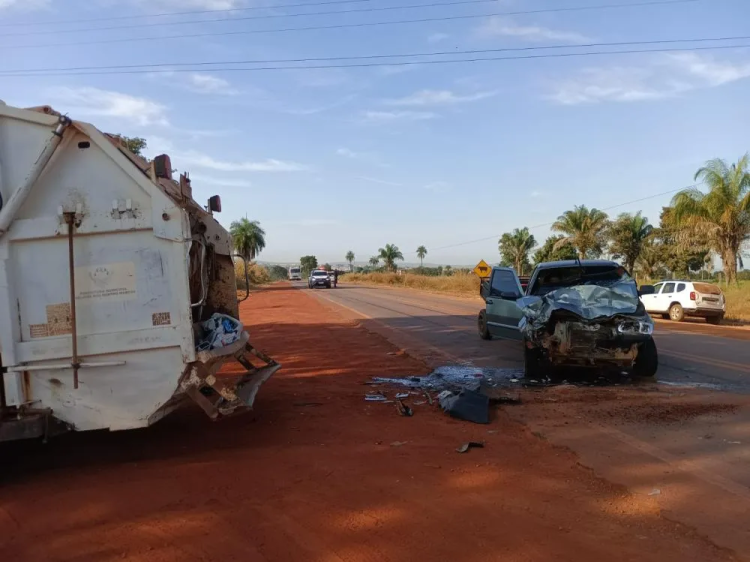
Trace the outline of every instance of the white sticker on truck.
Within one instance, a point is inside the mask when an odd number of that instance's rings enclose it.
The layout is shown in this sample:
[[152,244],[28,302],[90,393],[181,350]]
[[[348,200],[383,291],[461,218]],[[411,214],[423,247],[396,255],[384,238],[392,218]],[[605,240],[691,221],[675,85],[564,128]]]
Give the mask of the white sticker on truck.
[[136,298],[136,288],[135,264],[131,262],[124,262],[110,264],[75,268],[76,300],[110,299],[125,300]]

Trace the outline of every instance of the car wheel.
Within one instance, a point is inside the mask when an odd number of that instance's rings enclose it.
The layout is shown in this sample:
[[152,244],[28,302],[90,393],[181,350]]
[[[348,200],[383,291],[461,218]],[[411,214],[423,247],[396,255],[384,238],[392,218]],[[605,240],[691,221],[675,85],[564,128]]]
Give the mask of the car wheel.
[[724,318],[723,314],[719,315],[706,317],[706,322],[713,325],[717,325],[721,324]]
[[679,303],[675,303],[670,307],[669,312],[669,316],[671,320],[677,322],[681,322],[684,318],[684,309]]
[[637,378],[651,378],[655,377],[658,367],[658,354],[656,345],[654,340],[651,338],[639,346],[639,350],[634,364],[633,373]]
[[524,375],[526,379],[539,380],[546,379],[548,372],[546,362],[540,350],[537,348],[529,349],[524,342]]
[[478,331],[481,339],[486,340],[491,340],[492,338],[490,333],[488,329],[486,318],[486,310],[480,310],[478,317]]

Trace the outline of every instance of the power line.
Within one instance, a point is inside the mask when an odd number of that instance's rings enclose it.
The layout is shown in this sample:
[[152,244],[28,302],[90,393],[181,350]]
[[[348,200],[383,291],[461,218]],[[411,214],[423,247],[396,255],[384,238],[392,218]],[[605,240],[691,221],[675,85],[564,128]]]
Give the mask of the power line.
[[[750,44],[732,45],[697,47],[609,51],[595,51],[579,53],[558,53],[505,57],[465,58],[461,59],[443,60],[395,61],[384,62],[349,64],[332,64],[297,66],[270,66],[246,68],[201,68],[201,72],[239,72],[293,70],[307,70],[412,66],[483,62],[561,58],[570,58],[592,56],[629,54],[675,52],[685,52],[749,48]],[[0,74],[3,77],[35,77],[133,74],[172,73],[192,72],[196,70],[191,68],[179,68],[181,69],[118,70],[95,72],[56,72],[38,73],[20,72]]]
[[109,31],[127,29],[138,29],[150,27],[158,27],[218,23],[228,23],[244,21],[249,21],[330,15],[341,15],[357,13],[369,13],[413,9],[494,3],[499,0],[454,0],[446,2],[437,2],[426,4],[419,4],[378,7],[356,8],[344,10],[335,10],[286,14],[275,14],[206,20],[194,20],[163,23],[157,22],[144,23],[140,22],[132,25],[58,30],[34,31],[2,34],[0,37],[11,37],[79,33],[91,31]]
[[450,21],[477,19],[500,16],[526,15],[558,12],[571,12],[666,5],[700,2],[705,0],[650,0],[644,2],[607,4],[519,11],[495,12],[489,13],[419,18],[407,20],[398,20],[310,26],[215,32],[139,37],[72,42],[54,43],[27,45],[11,45],[1,47],[7,49],[43,48],[49,47],[77,46],[151,41],[176,39],[261,34],[303,31],[311,31],[385,26]]
[[[640,202],[679,192],[687,189],[696,188],[696,184],[681,188],[670,190],[645,197],[599,209],[599,210],[604,211],[612,210],[621,207]],[[431,249],[432,253],[433,252],[472,244],[500,238],[503,234],[500,234],[472,240]],[[553,225],[556,221],[553,221],[528,227],[530,231],[540,228],[549,227]],[[409,254],[416,254],[416,252],[409,252]]]
[[101,18],[56,20],[38,22],[16,23],[8,23],[0,24],[0,27],[9,27],[51,25],[78,23],[85,23],[137,19],[147,19],[159,17],[167,17],[187,15],[195,15],[242,12],[259,10],[280,9],[299,7],[315,7],[325,5],[337,5],[369,2],[373,0],[331,0],[320,2],[287,4],[272,6],[254,6],[242,8],[198,10],[177,12],[167,12],[163,13],[105,17]]
[[310,62],[324,62],[354,60],[368,60],[388,58],[406,58],[479,54],[506,52],[518,52],[544,50],[591,48],[598,47],[617,47],[643,45],[651,45],[685,43],[721,42],[727,41],[750,40],[750,36],[731,36],[725,37],[678,39],[669,39],[621,42],[606,42],[571,45],[556,45],[464,50],[438,51],[426,52],[359,55],[324,57],[310,57],[290,59],[257,59],[230,61],[210,61],[155,63],[67,67],[0,70],[0,74],[20,72],[26,73],[39,72],[53,72],[91,70],[111,70],[166,67],[170,67],[170,73],[174,67],[191,67],[248,64],[286,64]]

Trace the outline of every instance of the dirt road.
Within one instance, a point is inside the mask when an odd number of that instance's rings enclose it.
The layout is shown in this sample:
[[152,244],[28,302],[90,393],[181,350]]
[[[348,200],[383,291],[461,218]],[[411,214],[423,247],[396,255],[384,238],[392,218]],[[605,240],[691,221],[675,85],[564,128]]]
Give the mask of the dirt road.
[[[363,382],[374,376],[425,373],[428,367],[305,292],[282,285],[255,294],[243,306],[243,319],[257,344],[285,365],[260,392],[254,414],[211,424],[196,407],[174,414],[150,429],[119,433],[72,434],[45,445],[30,442],[3,445],[0,454],[17,462],[4,464],[0,477],[0,552],[5,561],[211,561],[402,562],[420,560],[503,561],[724,561],[738,558],[693,528],[660,516],[658,497],[630,492],[597,477],[572,453],[510,418],[508,408],[497,411],[489,427],[449,419],[433,407],[412,403],[416,413],[410,418],[399,416],[391,404],[365,403]],[[455,447],[468,440],[485,441],[485,448],[458,455]]]

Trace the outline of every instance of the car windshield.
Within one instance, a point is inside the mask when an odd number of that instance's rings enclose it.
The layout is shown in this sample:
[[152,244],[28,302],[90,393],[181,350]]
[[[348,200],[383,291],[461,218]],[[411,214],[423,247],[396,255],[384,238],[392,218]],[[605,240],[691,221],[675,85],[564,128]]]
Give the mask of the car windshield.
[[[593,285],[609,287],[619,283],[621,290],[632,284],[628,292],[632,291],[633,295],[637,295],[637,289],[633,281],[622,266],[604,265],[582,266],[574,266],[544,270],[539,272],[533,291],[533,295],[543,295],[560,288],[581,285]],[[632,283],[622,283],[629,281]]]
[[316,271],[314,272],[313,273],[313,277],[327,277],[328,275],[329,274],[325,271]]

